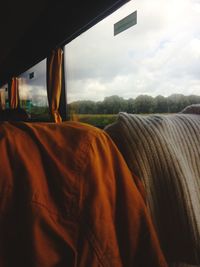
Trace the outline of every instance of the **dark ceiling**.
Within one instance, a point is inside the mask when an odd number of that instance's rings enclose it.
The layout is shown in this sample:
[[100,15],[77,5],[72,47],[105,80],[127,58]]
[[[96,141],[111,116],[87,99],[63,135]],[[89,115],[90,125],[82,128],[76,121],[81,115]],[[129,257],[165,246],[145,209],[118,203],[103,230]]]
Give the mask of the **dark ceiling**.
[[128,1],[129,0],[87,0],[83,1],[79,0],[75,1],[59,0],[35,0],[31,1],[19,0],[4,0],[0,2],[0,34],[1,38],[0,47],[0,85],[6,82],[12,77],[18,75],[47,56],[50,50],[54,48],[60,44],[64,44],[69,41],[92,25]]

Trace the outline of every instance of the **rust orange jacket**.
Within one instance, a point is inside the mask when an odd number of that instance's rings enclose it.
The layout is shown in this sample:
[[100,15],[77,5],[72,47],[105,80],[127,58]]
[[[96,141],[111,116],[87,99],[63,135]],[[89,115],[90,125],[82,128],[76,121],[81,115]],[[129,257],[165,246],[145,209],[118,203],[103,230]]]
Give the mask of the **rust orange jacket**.
[[127,166],[118,150],[106,133],[93,127],[71,122],[58,124],[50,123],[11,123],[5,122],[0,124],[0,267],[7,267],[106,267],[167,267],[144,202],[134,182]]

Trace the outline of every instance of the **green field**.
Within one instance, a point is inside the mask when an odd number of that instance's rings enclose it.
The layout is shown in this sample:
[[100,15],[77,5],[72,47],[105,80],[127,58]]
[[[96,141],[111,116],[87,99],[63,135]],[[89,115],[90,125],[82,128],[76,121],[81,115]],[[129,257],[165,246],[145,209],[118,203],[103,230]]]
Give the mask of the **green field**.
[[[74,114],[70,116],[70,120],[74,121],[78,121],[84,123],[90,124],[97,127],[102,129],[107,125],[112,123],[115,122],[118,116],[118,114]],[[145,113],[143,114],[138,114],[141,115],[145,116],[148,115],[156,115],[156,114],[163,115],[168,115],[169,113],[157,113],[154,114],[150,113]],[[172,114],[174,113],[170,113],[171,115]]]
[[83,123],[87,123],[95,126],[102,129],[107,125],[114,122],[116,119],[118,115],[116,114],[75,114],[77,115],[73,116],[72,120],[75,120]]

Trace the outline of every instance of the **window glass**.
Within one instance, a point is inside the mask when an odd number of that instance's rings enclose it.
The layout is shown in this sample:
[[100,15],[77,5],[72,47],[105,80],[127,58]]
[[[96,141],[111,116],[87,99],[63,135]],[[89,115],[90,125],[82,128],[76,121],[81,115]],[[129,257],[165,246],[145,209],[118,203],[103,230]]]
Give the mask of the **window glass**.
[[0,108],[4,110],[4,109],[9,108],[9,104],[8,89],[8,84],[6,84],[0,88]]
[[[114,120],[119,111],[144,114],[149,113],[171,113],[178,112],[188,105],[194,103],[200,103],[200,77],[199,73],[200,65],[200,2],[196,0],[150,0],[135,0],[127,3],[118,10],[75,39],[65,46],[65,54],[67,89],[67,100],[69,113],[71,119],[92,123],[97,126],[102,127]],[[114,24],[137,10],[137,24],[114,36]]]
[[30,116],[32,120],[44,121],[48,121],[50,119],[49,116],[49,112],[47,95],[46,80],[46,59],[45,59],[30,69],[19,76],[19,91],[20,107],[25,109]]

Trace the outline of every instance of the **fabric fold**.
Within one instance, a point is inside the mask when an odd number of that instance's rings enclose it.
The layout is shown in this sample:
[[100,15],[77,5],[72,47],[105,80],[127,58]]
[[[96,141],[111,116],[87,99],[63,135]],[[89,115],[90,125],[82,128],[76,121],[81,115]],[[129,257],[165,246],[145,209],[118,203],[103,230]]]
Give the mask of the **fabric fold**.
[[39,267],[61,266],[84,267],[168,267],[162,252],[149,214],[142,198],[132,179],[132,175],[119,151],[110,138],[105,132],[91,126],[73,122],[55,123],[7,123],[1,123],[0,132],[0,145],[1,149],[0,162],[0,267],[7,267],[19,266],[24,267],[30,266]]
[[50,114],[54,122],[58,123],[62,122],[62,119],[59,113],[59,107],[61,94],[62,86],[62,73],[63,55],[63,51],[60,47],[56,50],[52,50],[51,54],[47,60],[47,91],[49,106]]
[[19,91],[18,86],[19,86],[18,82],[18,78],[17,77],[13,77],[11,83],[10,98],[10,105],[11,109],[17,109],[19,105]]
[[145,187],[147,201],[162,247],[167,259],[169,263],[178,262],[182,262],[190,264],[200,264],[200,196],[200,169],[199,165],[200,159],[200,116],[193,114],[149,115],[147,116],[133,114],[121,113],[120,112],[117,123],[106,128],[108,132],[117,145],[124,157],[131,171],[135,173],[141,180]]

